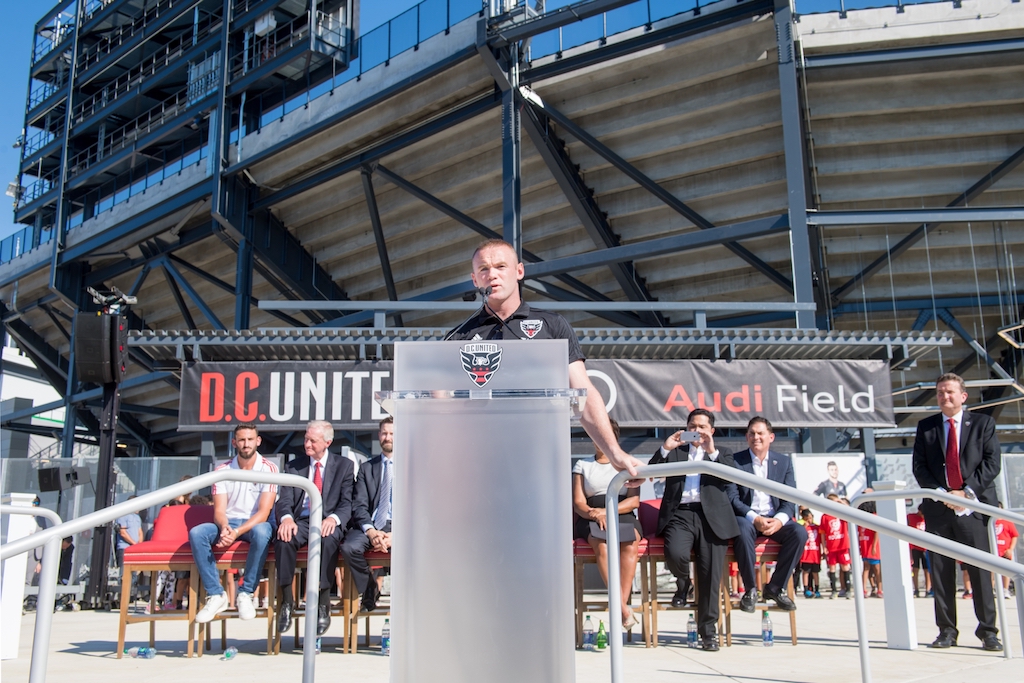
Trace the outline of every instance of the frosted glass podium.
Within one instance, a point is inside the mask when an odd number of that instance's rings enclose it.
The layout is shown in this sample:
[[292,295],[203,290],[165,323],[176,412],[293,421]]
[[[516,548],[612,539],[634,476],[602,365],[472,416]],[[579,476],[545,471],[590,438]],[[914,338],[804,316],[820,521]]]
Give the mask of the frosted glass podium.
[[376,394],[383,407],[395,418],[393,511],[391,683],[521,683],[526,680],[571,683],[575,680],[571,529],[570,417],[582,408],[586,391],[569,389],[565,340],[410,342],[395,344],[394,391]]

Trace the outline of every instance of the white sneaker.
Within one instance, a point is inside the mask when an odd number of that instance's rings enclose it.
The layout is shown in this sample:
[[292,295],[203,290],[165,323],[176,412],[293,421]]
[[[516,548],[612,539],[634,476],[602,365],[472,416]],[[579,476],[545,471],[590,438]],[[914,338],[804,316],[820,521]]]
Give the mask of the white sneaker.
[[196,623],[207,623],[213,620],[219,614],[227,609],[228,603],[228,598],[225,592],[217,595],[209,596],[203,608],[196,614]]
[[250,620],[256,617],[256,609],[253,602],[254,598],[253,593],[239,592],[236,597],[236,606],[240,620]]

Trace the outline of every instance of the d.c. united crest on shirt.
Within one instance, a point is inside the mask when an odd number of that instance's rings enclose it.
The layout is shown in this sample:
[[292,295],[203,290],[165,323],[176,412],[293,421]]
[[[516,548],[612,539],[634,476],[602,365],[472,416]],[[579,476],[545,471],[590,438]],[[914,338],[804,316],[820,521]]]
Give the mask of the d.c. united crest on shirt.
[[543,320],[537,319],[532,319],[530,320],[524,320],[520,321],[520,325],[521,329],[528,339],[532,339],[540,332],[543,327]]
[[460,347],[460,353],[464,369],[477,386],[482,387],[488,382],[499,367],[502,353],[502,349],[496,344],[490,343],[471,343]]

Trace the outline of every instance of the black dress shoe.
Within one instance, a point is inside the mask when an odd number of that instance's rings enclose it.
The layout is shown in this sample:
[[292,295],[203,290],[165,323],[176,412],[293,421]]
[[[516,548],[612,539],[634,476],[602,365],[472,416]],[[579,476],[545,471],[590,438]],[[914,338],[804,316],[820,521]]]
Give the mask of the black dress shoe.
[[318,607],[317,634],[318,637],[323,635],[327,631],[331,624],[330,607],[329,603],[327,604],[320,604]]
[[294,605],[290,602],[284,602],[281,607],[278,616],[278,633],[282,634],[286,632],[291,628]]
[[676,591],[671,600],[672,607],[680,608],[685,606],[687,604],[685,591]]
[[758,592],[756,588],[751,588],[745,592],[740,601],[739,608],[743,611],[749,613],[755,612],[758,595]]
[[982,649],[988,651],[1003,651],[1003,645],[995,634],[988,634],[982,640]]
[[706,636],[702,638],[701,645],[703,650],[713,652],[719,651],[719,647],[718,640],[716,636]]
[[957,645],[956,633],[948,631],[940,633],[938,637],[933,641],[929,647],[939,649],[943,649],[953,647]]
[[796,604],[784,593],[775,591],[768,587],[766,587],[764,591],[764,596],[765,600],[773,600],[780,609],[787,611],[795,611],[797,608]]
[[367,612],[371,612],[375,610],[380,596],[380,593],[376,585],[376,582],[371,580],[371,582],[367,590],[364,594],[361,601],[361,611]]

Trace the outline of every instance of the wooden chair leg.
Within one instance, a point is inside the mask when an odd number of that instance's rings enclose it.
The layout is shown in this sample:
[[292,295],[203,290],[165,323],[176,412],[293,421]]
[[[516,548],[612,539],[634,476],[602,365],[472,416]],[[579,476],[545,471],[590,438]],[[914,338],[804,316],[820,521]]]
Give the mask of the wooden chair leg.
[[573,565],[574,605],[574,621],[576,644],[576,648],[582,648],[583,644],[583,636],[582,632],[583,622],[583,604],[582,567],[578,558],[574,558]]
[[[130,598],[130,581],[126,581],[122,578],[121,594],[120,601],[120,618],[118,643],[116,655],[118,659],[122,658],[125,644],[127,620],[128,614],[128,606]],[[123,572],[122,576],[126,574],[130,575],[127,567],[123,565]]]
[[659,643],[658,628],[658,614],[660,609],[658,596],[657,575],[657,560],[652,556],[649,561],[650,565],[649,577],[651,588],[651,635],[652,647],[658,647]]
[[198,610],[197,604],[198,600],[198,587],[199,577],[197,565],[193,563],[190,568],[189,573],[188,600],[188,630],[187,657],[190,658],[194,655],[194,649],[196,626],[195,618]]
[[[157,571],[150,571],[150,617],[155,614],[157,604],[156,583]],[[156,619],[151,619],[149,625],[149,645],[151,648],[155,648],[155,629]]]
[[647,564],[642,557],[638,563],[640,571],[641,603],[641,625],[645,648],[651,648],[650,627],[650,597],[648,579]]
[[[275,638],[275,609],[274,596],[271,595],[272,586],[276,586],[276,568],[274,563],[269,563],[268,568],[267,599],[267,653],[270,655],[275,655],[279,653],[279,640]],[[257,596],[259,593],[259,582],[257,585]]]
[[[796,646],[798,641],[797,636],[796,612],[794,611],[789,612],[789,616],[791,631],[791,639],[792,645]],[[791,600],[795,600],[795,590],[793,577],[791,576],[788,583],[787,592],[788,595]]]

